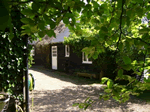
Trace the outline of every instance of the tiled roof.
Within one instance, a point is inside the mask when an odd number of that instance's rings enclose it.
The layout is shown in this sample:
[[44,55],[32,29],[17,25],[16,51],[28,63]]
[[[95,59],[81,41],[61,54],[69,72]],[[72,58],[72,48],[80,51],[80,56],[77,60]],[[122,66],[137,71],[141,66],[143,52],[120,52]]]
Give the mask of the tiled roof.
[[64,37],[68,37],[70,33],[68,28],[66,27],[64,31],[60,32],[56,37],[55,39],[54,37],[50,43],[56,43],[63,42],[64,41]]

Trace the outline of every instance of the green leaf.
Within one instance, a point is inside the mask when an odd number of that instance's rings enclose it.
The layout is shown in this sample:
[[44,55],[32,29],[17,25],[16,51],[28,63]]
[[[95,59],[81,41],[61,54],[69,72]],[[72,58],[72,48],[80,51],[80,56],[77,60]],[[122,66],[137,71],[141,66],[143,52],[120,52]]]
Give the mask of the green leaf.
[[103,96],[104,93],[100,93],[99,96],[100,101],[101,100]]
[[150,17],[150,11],[147,15],[148,20]]
[[111,97],[107,94],[105,94],[105,96],[104,94],[102,98],[105,100],[107,100]]
[[144,34],[144,33],[148,33],[150,30],[149,28],[143,28],[145,29],[141,29],[140,28],[139,33]]
[[37,25],[33,26],[30,27],[30,28],[33,33],[37,33],[38,31]]
[[101,30],[106,33],[108,32],[108,31],[107,27],[103,26],[102,28],[101,26]]
[[123,60],[125,64],[131,64],[131,59],[127,56],[123,56]]
[[112,97],[116,100],[119,100],[119,91],[117,90],[118,91],[114,90],[111,92],[116,96]]
[[62,19],[64,17],[62,16],[61,16],[57,18],[56,21],[56,25],[58,25]]
[[126,3],[127,6],[131,0],[126,0],[125,4]]
[[118,76],[121,77],[123,76],[123,70],[121,68],[118,72]]
[[48,36],[51,37],[53,36],[56,37],[56,33],[55,35],[54,30],[48,30],[47,33]]
[[103,77],[101,80],[101,84],[103,84],[110,79],[106,77]]
[[33,2],[32,5],[32,9],[36,12],[39,10],[40,6],[41,5],[37,2]]
[[79,106],[80,109],[83,109],[84,108],[84,104],[82,103],[80,103]]
[[75,3],[75,1],[70,1],[66,4],[69,6],[71,7],[69,8],[73,8]]
[[69,13],[67,13],[66,12],[65,17],[71,18],[74,17],[73,14]]
[[48,15],[44,14],[43,17],[47,24],[49,21],[50,20],[51,20]]
[[24,25],[20,28],[26,30],[30,30],[30,26],[28,25]]
[[96,52],[92,55],[93,59],[97,59],[98,57],[98,53]]
[[132,78],[130,77],[132,76],[127,75],[123,75],[122,79],[123,78],[125,80],[129,80],[131,83],[131,80],[132,80],[133,82],[134,78],[133,81]]
[[86,47],[82,49],[82,52],[87,52],[88,51],[88,47]]
[[63,21],[66,25],[69,24],[69,20],[66,16],[65,18],[64,16]]
[[132,65],[130,64],[125,64],[127,65],[122,65],[122,68],[128,71],[132,69]]
[[85,103],[91,98],[89,97],[83,102]]
[[[111,37],[114,42],[117,42],[119,36],[118,35],[115,35]],[[120,46],[119,46],[119,49],[120,49]],[[119,44],[120,45],[120,44]]]
[[[128,9],[125,11],[127,12],[127,16],[130,17],[131,17],[133,11]],[[128,20],[128,19],[127,18],[127,20]]]
[[44,15],[45,22],[50,25],[50,28],[53,29],[56,27],[56,23],[52,20],[48,17],[50,16]]
[[24,9],[24,11],[23,9],[21,13],[28,16],[34,16],[34,12],[30,9]]
[[71,106],[78,106],[79,104],[80,103],[75,103]]
[[[88,40],[94,40],[94,37],[90,36],[89,36],[85,38]],[[84,35],[86,36],[86,34]]]
[[14,36],[12,32],[10,32],[9,39],[12,40]]
[[38,27],[42,30],[46,29],[45,28],[45,22],[44,21],[40,21],[38,24]]
[[24,29],[23,32],[24,33],[29,34],[27,33],[31,33],[31,30],[29,25],[24,25],[20,28]]
[[29,24],[35,22],[29,18],[22,18],[21,21],[22,22],[26,24]]
[[119,43],[119,46],[118,47],[121,52],[123,49],[123,43]]
[[112,91],[112,89],[105,89],[104,92],[109,93],[113,92]]
[[9,88],[13,87],[11,86],[13,85],[9,84]]
[[118,0],[117,7],[117,8],[121,8],[122,6],[122,0]]
[[130,51],[130,47],[131,47],[128,40],[126,40],[125,44],[128,51]]
[[107,82],[107,85],[109,89],[112,88],[113,84],[113,82],[110,78]]
[[124,92],[128,89],[124,88],[120,91],[123,92]]
[[97,2],[93,1],[92,2],[94,6],[94,8],[98,8],[99,6],[99,4]]
[[44,31],[40,31],[39,33],[38,31],[38,35],[42,38],[45,36],[45,32]]

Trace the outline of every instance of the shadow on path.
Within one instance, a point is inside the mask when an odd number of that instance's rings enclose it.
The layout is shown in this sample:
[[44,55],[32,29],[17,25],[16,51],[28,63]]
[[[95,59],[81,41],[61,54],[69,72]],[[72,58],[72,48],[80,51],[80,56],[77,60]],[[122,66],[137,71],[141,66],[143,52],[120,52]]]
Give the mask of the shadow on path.
[[[149,112],[150,108],[150,105],[146,104],[143,102],[136,99],[132,100],[131,99],[127,102],[123,104],[120,104],[115,101],[116,100],[111,99],[107,101],[101,100],[98,99],[98,95],[101,91],[102,92],[104,91],[97,86],[76,86],[78,87],[74,87],[66,88],[61,90],[43,91],[34,91],[34,95],[31,97],[34,97],[34,112],[80,112],[84,111],[82,110],[77,107],[73,107],[71,106],[75,103],[80,103],[84,101],[87,97],[89,97],[95,101],[97,102],[93,103],[92,107],[89,108],[85,111],[88,112],[134,112]],[[141,108],[143,108],[147,110],[148,111],[142,111]],[[135,105],[139,105],[136,107],[135,109]],[[139,110],[141,111],[138,111]]]
[[[34,102],[33,112],[80,112],[84,111],[82,110],[77,107],[73,107],[71,106],[75,103],[80,103],[84,101],[87,97],[89,97],[95,101],[92,106],[85,111],[83,112],[150,112],[150,105],[143,101],[132,98],[127,102],[123,104],[119,104],[119,103],[112,99],[106,101],[97,99],[99,98],[99,93],[103,92],[103,90],[100,84],[90,85],[88,84],[92,84],[95,82],[99,82],[101,81],[86,79],[88,78],[81,78],[60,72],[54,71],[47,69],[46,69],[41,66],[34,66],[29,70],[36,71],[32,73],[37,73],[38,78],[42,78],[37,80],[38,85],[37,88],[41,88],[40,89],[34,90],[33,93],[34,94],[30,93],[30,105],[31,107],[32,98],[34,98],[33,102]],[[43,85],[41,86],[41,83],[44,83],[44,85],[45,86],[49,86],[50,88],[54,87],[56,89],[52,89],[50,90],[46,89],[42,90],[43,86]],[[48,80],[44,79],[48,77]],[[45,83],[49,83],[47,84],[45,84]],[[32,74],[35,75],[37,74]],[[72,83],[74,84],[69,84]],[[77,86],[72,86],[75,85]],[[56,87],[59,86],[58,88]],[[65,88],[60,88],[63,87]]]
[[[43,66],[34,66],[28,70],[32,70],[38,72],[39,72],[47,76],[59,79],[60,80],[67,82],[70,82],[77,85],[84,85],[96,83],[100,83],[100,80],[87,78],[81,77],[76,76],[72,74],[68,74],[63,72],[60,72],[44,68]],[[32,74],[35,75],[37,74]]]

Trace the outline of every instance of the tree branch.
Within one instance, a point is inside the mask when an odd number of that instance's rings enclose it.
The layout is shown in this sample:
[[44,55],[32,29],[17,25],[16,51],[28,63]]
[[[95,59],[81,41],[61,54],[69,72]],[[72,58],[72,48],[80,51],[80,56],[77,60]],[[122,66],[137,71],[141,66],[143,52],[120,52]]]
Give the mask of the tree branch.
[[120,17],[120,23],[119,27],[120,31],[119,39],[117,43],[117,51],[118,49],[119,43],[121,39],[122,33],[122,20],[123,12],[124,0],[122,0],[122,6],[121,10],[122,10]]
[[150,43],[146,42],[140,38],[132,38],[135,39],[140,40],[142,42],[150,46]]
[[[144,43],[150,46],[150,43],[149,43],[145,41],[140,38],[131,38],[135,40],[139,40]],[[127,34],[123,33],[121,33],[125,36],[127,36]]]

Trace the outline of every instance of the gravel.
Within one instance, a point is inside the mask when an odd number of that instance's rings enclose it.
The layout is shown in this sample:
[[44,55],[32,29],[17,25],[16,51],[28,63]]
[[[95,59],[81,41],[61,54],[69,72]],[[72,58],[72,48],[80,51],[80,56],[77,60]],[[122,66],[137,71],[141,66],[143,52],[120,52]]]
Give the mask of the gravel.
[[[30,109],[34,112],[150,112],[150,103],[134,98],[135,97],[131,98],[128,102],[121,104],[112,99],[106,101],[98,99],[98,93],[103,92],[102,85],[98,84],[87,84],[86,80],[79,80],[76,78],[70,78],[70,76],[67,76],[63,77],[64,73],[61,73],[56,71],[52,71],[44,68],[40,66],[35,66],[28,71],[33,74],[35,78],[35,89],[31,92],[30,93]],[[80,103],[84,101],[87,97],[89,97],[93,100],[95,101],[92,106],[87,108],[89,109],[85,110],[79,109],[80,108],[71,106],[75,103]]]

